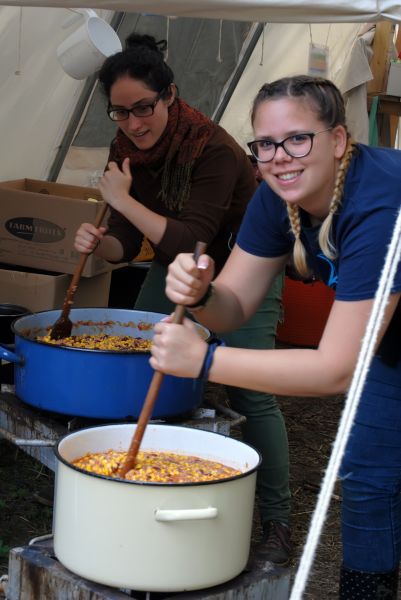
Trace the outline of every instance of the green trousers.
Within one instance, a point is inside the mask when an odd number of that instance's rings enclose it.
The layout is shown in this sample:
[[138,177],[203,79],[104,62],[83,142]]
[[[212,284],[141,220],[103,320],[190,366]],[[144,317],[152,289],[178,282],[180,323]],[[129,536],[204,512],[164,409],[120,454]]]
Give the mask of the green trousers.
[[[288,443],[284,420],[275,396],[265,393],[230,386],[226,386],[228,397],[232,408],[247,418],[242,428],[243,439],[261,453],[262,463],[258,471],[257,490],[259,509],[262,523],[272,520],[288,523],[290,508]],[[279,276],[276,280],[272,288],[253,317],[239,329],[229,333],[219,334],[225,341],[228,346],[257,349],[270,349],[274,347],[277,324],[281,309],[281,298],[283,277]],[[165,295],[165,284],[166,268],[153,261],[135,304],[135,309],[169,314],[174,310],[174,306]]]

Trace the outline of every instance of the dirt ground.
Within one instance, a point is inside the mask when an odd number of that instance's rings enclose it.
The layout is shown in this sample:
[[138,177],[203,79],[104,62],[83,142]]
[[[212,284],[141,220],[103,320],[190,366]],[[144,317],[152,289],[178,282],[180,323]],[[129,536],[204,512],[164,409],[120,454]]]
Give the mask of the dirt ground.
[[[342,397],[323,398],[281,398],[281,404],[287,427],[290,452],[290,481],[292,497],[292,533],[295,546],[295,553],[293,569],[295,573],[316,503],[321,481],[330,455],[344,401]],[[341,560],[340,524],[341,492],[338,483],[334,491],[309,580],[303,597],[308,600],[330,600],[338,598],[338,576]]]
[[[295,555],[291,570],[295,573],[316,501],[322,475],[329,457],[344,399],[339,397],[330,399],[308,398],[280,398],[280,402],[287,425],[290,449],[292,505],[292,534],[295,545]],[[9,548],[27,544],[34,537],[50,533],[52,518],[53,473],[10,443],[0,439],[0,575],[7,572]],[[337,599],[338,585],[337,579],[341,556],[339,529],[340,492],[336,489],[330,505],[330,509],[304,596],[305,600]]]

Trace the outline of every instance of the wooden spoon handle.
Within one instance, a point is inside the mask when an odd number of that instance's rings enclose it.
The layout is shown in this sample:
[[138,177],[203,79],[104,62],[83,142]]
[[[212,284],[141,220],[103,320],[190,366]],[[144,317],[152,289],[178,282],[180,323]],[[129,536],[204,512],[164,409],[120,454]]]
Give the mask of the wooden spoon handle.
[[[70,287],[74,287],[78,283],[87,260],[90,254],[82,253],[76,269],[75,270],[70,286]],[[105,202],[97,215],[94,224],[95,228],[98,229],[102,222],[104,218],[108,208],[108,204]]]
[[[127,452],[126,460],[121,466],[119,470],[119,476],[123,478],[129,470],[135,466],[137,454],[147,425],[150,419],[164,376],[160,371],[155,371],[153,375],[137,424],[136,429],[129,448]],[[173,323],[182,323],[185,313],[185,306],[181,305],[176,305],[173,317]],[[203,242],[197,242],[194,253],[194,259],[197,263],[199,256],[205,252],[207,245]]]
[[[64,318],[69,315],[70,309],[73,303],[73,300],[80,278],[90,254],[83,253],[82,252],[76,267],[71,281],[65,297],[62,309],[62,315]],[[94,224],[95,228],[99,228],[104,218],[108,208],[108,204],[105,202],[97,215]]]

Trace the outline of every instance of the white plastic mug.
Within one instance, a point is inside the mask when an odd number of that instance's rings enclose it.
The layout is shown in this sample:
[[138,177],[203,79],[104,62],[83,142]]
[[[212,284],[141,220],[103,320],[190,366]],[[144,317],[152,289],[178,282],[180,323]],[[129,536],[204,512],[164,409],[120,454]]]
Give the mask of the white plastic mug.
[[109,56],[123,50],[119,37],[111,26],[105,21],[99,17],[95,16],[89,16],[81,26],[61,43],[57,49],[57,57],[63,69],[67,74],[76,79],[83,79],[99,70],[105,59]]

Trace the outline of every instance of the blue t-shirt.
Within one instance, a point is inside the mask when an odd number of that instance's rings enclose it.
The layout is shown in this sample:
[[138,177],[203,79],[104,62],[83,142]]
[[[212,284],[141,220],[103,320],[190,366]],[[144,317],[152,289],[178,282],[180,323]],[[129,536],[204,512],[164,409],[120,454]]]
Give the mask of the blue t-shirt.
[[[401,205],[401,151],[387,148],[373,148],[359,144],[358,151],[352,160],[346,176],[342,203],[333,219],[332,237],[339,257],[332,261],[323,255],[317,240],[319,227],[310,227],[308,215],[301,209],[302,241],[307,251],[308,263],[314,275],[330,287],[336,290],[336,299],[348,301],[372,299],[375,295],[396,219]],[[285,203],[263,182],[259,187],[248,206],[236,241],[244,251],[260,257],[278,257],[292,252],[294,237],[291,231]],[[399,263],[392,292],[401,291],[401,267]]]

